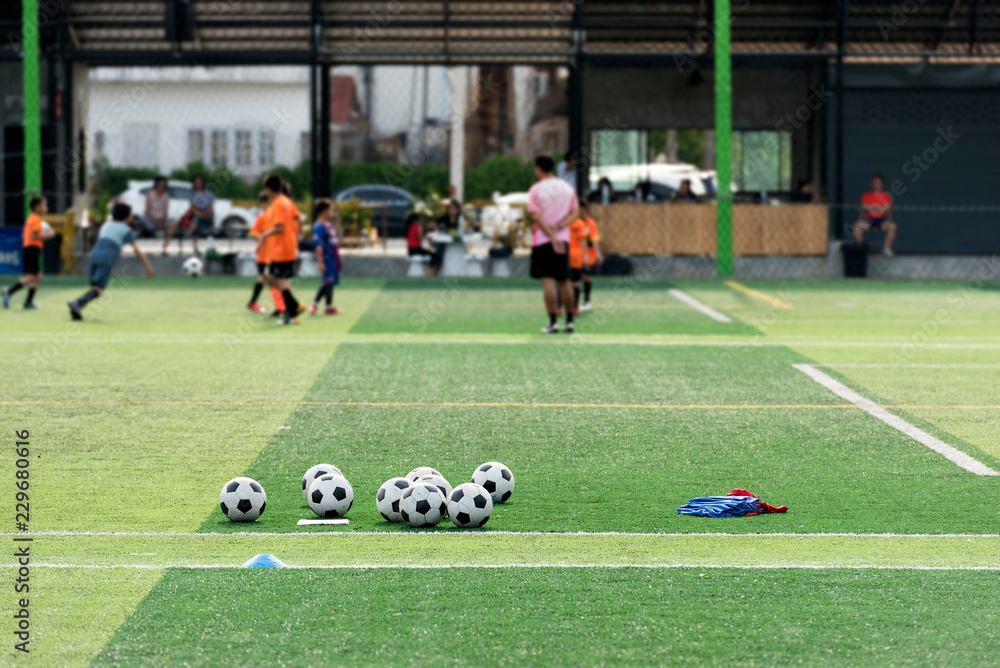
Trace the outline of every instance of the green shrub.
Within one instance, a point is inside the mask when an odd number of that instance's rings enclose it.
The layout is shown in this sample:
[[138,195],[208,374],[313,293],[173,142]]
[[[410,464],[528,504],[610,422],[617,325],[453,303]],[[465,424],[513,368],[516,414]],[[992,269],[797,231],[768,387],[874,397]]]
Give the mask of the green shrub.
[[492,156],[476,167],[466,171],[465,180],[465,196],[466,200],[491,198],[494,192],[498,191],[503,194],[514,192],[522,192],[528,190],[535,180],[534,169],[532,163],[525,162],[518,158],[505,156]]

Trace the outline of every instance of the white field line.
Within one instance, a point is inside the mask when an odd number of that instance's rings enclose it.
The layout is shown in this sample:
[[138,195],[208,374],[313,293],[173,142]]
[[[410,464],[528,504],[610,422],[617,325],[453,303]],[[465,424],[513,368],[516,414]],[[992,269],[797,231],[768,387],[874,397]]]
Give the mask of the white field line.
[[[891,566],[872,564],[844,565],[794,564],[753,564],[749,565],[664,563],[666,564],[570,564],[562,563],[498,564],[464,564],[421,565],[417,564],[341,564],[319,565],[289,565],[284,567],[293,570],[405,570],[500,569],[694,569],[779,570],[873,570],[888,571],[901,570],[924,571],[1000,571],[1000,566],[925,566],[921,565]],[[177,568],[197,570],[204,569],[237,569],[246,567],[235,564],[167,564],[161,565],[139,564],[128,564],[108,565],[86,564],[32,563],[30,568],[77,569],[110,570],[119,569],[159,570]],[[0,564],[0,568],[18,568],[19,564]]]
[[1000,476],[1000,474],[977,460],[889,412],[872,401],[864,397],[810,364],[792,364],[794,368],[802,372],[840,397],[857,405],[866,412],[945,457],[962,468],[977,475],[986,476]]
[[979,364],[945,363],[937,364],[929,363],[925,364],[915,363],[898,364],[888,363],[837,363],[835,364],[812,364],[816,367],[829,368],[928,368],[933,369],[937,368],[944,369],[993,369],[1000,368],[1000,364]]
[[669,289],[669,294],[678,300],[688,305],[714,320],[723,323],[731,323],[732,321],[729,317],[715,310],[679,289]]
[[428,531],[419,533],[404,531],[345,531],[341,530],[321,531],[266,532],[243,531],[237,532],[155,532],[71,531],[0,532],[0,536],[47,537],[101,536],[106,537],[185,537],[208,538],[257,537],[314,537],[337,536],[367,536],[413,538],[460,538],[504,536],[601,537],[634,537],[679,538],[707,537],[716,538],[826,538],[833,537],[856,538],[965,538],[969,539],[988,538],[1000,538],[1000,534],[925,534],[832,532],[828,533],[744,533],[698,532],[686,533],[602,532],[484,531],[469,532],[451,531]]

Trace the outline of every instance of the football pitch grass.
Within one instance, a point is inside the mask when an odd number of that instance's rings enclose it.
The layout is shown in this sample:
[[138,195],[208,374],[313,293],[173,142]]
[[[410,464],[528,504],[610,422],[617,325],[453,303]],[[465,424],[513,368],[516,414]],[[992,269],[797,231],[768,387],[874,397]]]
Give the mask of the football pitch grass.
[[[1000,654],[1000,477],[971,473],[926,444],[944,443],[989,471],[1000,471],[1000,289],[975,283],[818,282],[602,280],[595,285],[594,311],[579,318],[577,335],[543,336],[538,284],[528,281],[346,280],[336,295],[344,316],[309,318],[289,329],[243,309],[250,285],[238,279],[128,281],[76,326],[62,305],[84,287],[80,280],[47,278],[39,293],[42,312],[3,311],[0,408],[12,447],[14,431],[31,430],[30,533],[16,533],[12,484],[3,538],[31,537],[31,650],[17,662],[38,665],[304,665],[412,663],[546,664],[663,663],[983,665]],[[426,531],[384,522],[375,510],[374,495],[382,481],[421,465],[434,466],[456,485],[484,461],[501,460],[516,473],[516,492],[479,531],[458,531],[448,521]],[[302,471],[321,460],[341,467],[356,490],[348,527],[297,527],[296,520],[313,516],[299,490]],[[741,487],[790,512],[749,518],[709,519],[676,515],[687,498],[724,493]],[[217,506],[222,483],[240,474],[256,478],[268,493],[267,510],[253,525],[229,523]],[[801,364],[827,375],[917,430],[903,433],[803,373]],[[290,569],[238,569],[259,552],[276,554]],[[733,320],[721,323],[667,293],[675,288]],[[17,597],[9,590],[0,611],[10,621]],[[316,285],[303,280],[299,297],[311,296]]]

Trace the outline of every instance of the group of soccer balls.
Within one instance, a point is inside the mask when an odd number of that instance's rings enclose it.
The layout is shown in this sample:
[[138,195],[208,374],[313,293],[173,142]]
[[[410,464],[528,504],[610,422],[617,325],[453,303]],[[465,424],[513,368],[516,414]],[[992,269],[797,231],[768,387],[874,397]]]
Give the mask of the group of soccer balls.
[[[376,506],[382,517],[389,522],[404,522],[413,527],[435,527],[446,515],[459,528],[481,528],[492,515],[493,505],[506,502],[514,491],[514,477],[509,468],[498,462],[487,462],[473,471],[472,482],[453,487],[437,470],[429,467],[418,467],[405,476],[389,479],[379,489],[376,496]],[[344,517],[355,501],[353,487],[337,467],[329,464],[318,464],[307,470],[302,479],[302,492],[309,506],[319,517],[327,519]],[[253,522],[262,515],[266,506],[266,493],[259,483],[247,477],[240,477],[227,482],[220,493],[220,509],[229,520],[239,522]]]
[[376,496],[376,506],[382,517],[389,522],[404,522],[413,527],[426,527],[435,526],[446,516],[457,526],[463,528],[481,528],[491,517],[494,505],[506,502],[514,491],[514,477],[509,468],[498,462],[487,462],[473,471],[472,482],[461,484],[454,488],[437,470],[429,467],[418,467],[403,477],[392,478],[383,483]]

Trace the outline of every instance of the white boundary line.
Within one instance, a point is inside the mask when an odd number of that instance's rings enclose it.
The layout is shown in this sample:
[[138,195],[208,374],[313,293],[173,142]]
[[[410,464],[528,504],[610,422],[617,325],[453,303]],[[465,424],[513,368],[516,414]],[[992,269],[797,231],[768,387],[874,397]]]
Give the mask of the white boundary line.
[[285,537],[368,536],[413,538],[430,537],[466,537],[515,536],[585,537],[636,537],[669,538],[705,537],[720,538],[941,538],[964,538],[968,539],[987,538],[1000,538],[1000,534],[979,534],[959,533],[937,534],[865,533],[745,533],[699,532],[684,533],[602,532],[482,531],[467,532],[463,531],[373,531],[312,530],[308,531],[268,532],[241,531],[237,532],[137,532],[81,531],[5,532],[0,532],[0,536],[45,537],[195,537],[199,538],[266,537]]
[[[926,571],[1000,571],[1000,566],[942,566],[902,565],[896,566],[872,564],[844,565],[797,564],[744,564],[740,565],[667,563],[659,564],[577,564],[555,563],[526,563],[522,564],[439,564],[435,565],[407,564],[341,564],[319,565],[288,565],[283,568],[294,570],[403,570],[506,569],[682,569],[789,570],[797,569],[810,570],[903,570]],[[88,564],[32,563],[31,568],[112,570],[119,569],[160,570],[173,568],[186,569],[210,569],[217,570],[246,568],[236,564],[174,564],[162,565],[140,564],[122,564],[110,565]],[[0,564],[0,568],[18,568],[19,564]]]
[[945,457],[962,468],[977,475],[986,476],[1000,476],[998,472],[988,467],[984,464],[906,421],[892,414],[872,401],[864,397],[810,364],[792,364],[794,368],[802,372],[840,397],[855,404],[866,412]]
[[715,310],[679,289],[668,289],[669,294],[678,300],[688,305],[714,320],[723,323],[731,323],[732,321],[729,317]]
[[931,364],[933,363],[921,364],[865,363],[837,363],[835,364],[813,364],[814,367],[829,368],[917,368],[950,369],[954,368],[971,369],[995,369],[1000,368],[1000,364],[969,364],[955,363]]

